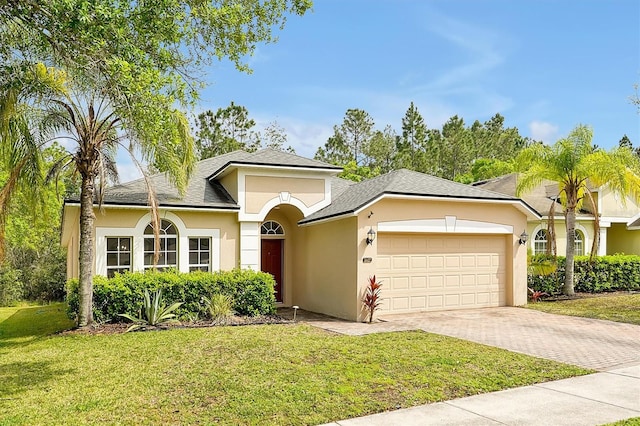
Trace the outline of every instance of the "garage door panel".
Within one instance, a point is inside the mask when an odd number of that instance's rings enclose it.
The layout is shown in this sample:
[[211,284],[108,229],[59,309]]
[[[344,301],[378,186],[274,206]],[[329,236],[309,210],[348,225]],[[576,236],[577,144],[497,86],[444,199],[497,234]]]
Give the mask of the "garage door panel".
[[444,260],[444,256],[434,255],[428,257],[428,267],[432,269],[440,269],[444,268],[445,263]]
[[427,267],[427,257],[426,255],[424,256],[412,256],[411,259],[411,267],[413,271],[420,270],[424,270],[426,273]]
[[402,312],[496,306],[504,305],[506,301],[506,263],[505,259],[506,243],[504,236],[453,236],[433,235],[383,234],[378,238],[378,275],[389,285],[383,286],[383,310],[393,312]]
[[427,287],[427,277],[425,276],[412,276],[411,279],[411,288],[414,289],[426,289]]
[[444,287],[444,276],[442,275],[429,275],[428,277],[427,275],[428,288],[437,289]]
[[456,293],[457,294],[445,294],[445,307],[459,307],[460,305],[460,295]]

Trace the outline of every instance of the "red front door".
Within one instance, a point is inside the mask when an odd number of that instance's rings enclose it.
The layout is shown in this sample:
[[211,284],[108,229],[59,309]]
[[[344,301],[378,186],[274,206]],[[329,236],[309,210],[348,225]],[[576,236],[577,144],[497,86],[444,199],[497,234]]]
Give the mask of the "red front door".
[[282,257],[283,239],[262,239],[261,248],[261,270],[273,275],[275,279],[275,298],[277,302],[282,302]]

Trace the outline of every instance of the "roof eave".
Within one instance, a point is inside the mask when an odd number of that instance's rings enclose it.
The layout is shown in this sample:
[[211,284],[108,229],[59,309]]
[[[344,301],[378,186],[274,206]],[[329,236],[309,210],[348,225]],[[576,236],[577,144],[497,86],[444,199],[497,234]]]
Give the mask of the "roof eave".
[[449,201],[468,202],[480,201],[503,204],[512,204],[517,209],[527,216],[527,220],[534,219],[540,220],[543,216],[521,199],[517,198],[510,199],[496,198],[469,197],[459,196],[437,195],[427,195],[393,192],[384,192],[362,204],[357,208],[310,220],[303,219],[297,223],[300,225],[306,225],[314,223],[323,222],[329,220],[336,220],[345,217],[357,215],[364,210],[384,198],[419,199],[445,200]]
[[[175,204],[159,204],[159,208],[164,209],[189,210],[194,211],[223,211],[227,212],[232,211],[240,211],[240,205],[218,206],[199,206]],[[101,205],[97,203],[92,204],[94,208],[106,207],[119,208],[142,209],[148,209],[150,208],[148,204],[119,202],[103,202]],[[80,206],[80,203],[76,201],[65,200],[64,204],[71,206]]]
[[282,164],[264,163],[256,162],[240,161],[234,160],[236,161],[230,161],[209,175],[206,179],[210,181],[222,177],[240,166],[245,166],[250,168],[271,169],[290,169],[298,171],[302,171],[327,172],[337,176],[344,169],[338,166],[324,167],[326,166],[313,166]]

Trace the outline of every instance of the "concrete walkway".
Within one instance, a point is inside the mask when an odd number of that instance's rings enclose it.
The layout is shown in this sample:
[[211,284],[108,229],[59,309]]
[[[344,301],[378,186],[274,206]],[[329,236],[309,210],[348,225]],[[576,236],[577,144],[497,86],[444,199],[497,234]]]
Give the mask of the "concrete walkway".
[[601,371],[595,374],[496,392],[336,422],[331,425],[494,425],[597,425],[640,416],[640,326],[606,321],[549,314],[522,308],[503,307],[482,309],[384,316],[374,324],[355,323],[305,312],[299,312],[300,321],[337,333],[353,335],[410,330],[419,330],[446,335]]

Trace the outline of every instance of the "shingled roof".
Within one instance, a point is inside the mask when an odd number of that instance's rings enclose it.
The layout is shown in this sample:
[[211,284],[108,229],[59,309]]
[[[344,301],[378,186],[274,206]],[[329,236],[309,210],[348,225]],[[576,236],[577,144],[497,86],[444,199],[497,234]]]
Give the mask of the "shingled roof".
[[[160,206],[225,209],[237,210],[241,207],[237,203],[219,182],[213,178],[234,165],[249,165],[330,170],[341,171],[341,167],[268,148],[252,153],[239,150],[200,161],[195,164],[194,171],[184,195],[180,196],[179,192],[163,173],[151,175],[149,179],[156,194]],[[105,191],[103,205],[148,205],[148,192],[143,178],[111,187]],[[349,184],[341,179],[333,178],[332,183],[332,190],[341,193]],[[68,202],[78,202],[79,198],[69,198]]]
[[[546,215],[550,211],[553,200],[556,200],[555,210],[557,214],[561,214],[563,208],[558,199],[559,190],[557,182],[546,180],[539,185],[520,197],[524,201],[536,210]],[[517,173],[513,173],[486,180],[473,183],[472,186],[483,189],[513,196],[516,197]],[[584,205],[582,210],[577,213],[585,215],[591,215],[587,208],[588,206]]]
[[249,153],[241,158],[231,158],[219,167],[210,173],[209,178],[215,178],[227,169],[236,165],[250,165],[279,167],[313,169],[342,171],[342,167],[337,166],[320,161],[303,157],[293,154],[268,148],[252,153]]
[[454,182],[444,179],[404,169],[400,169],[372,179],[363,181],[346,188],[340,196],[335,198],[330,205],[302,219],[299,223],[304,224],[353,213],[386,194],[465,199],[490,200],[500,200],[522,202],[516,197]]

